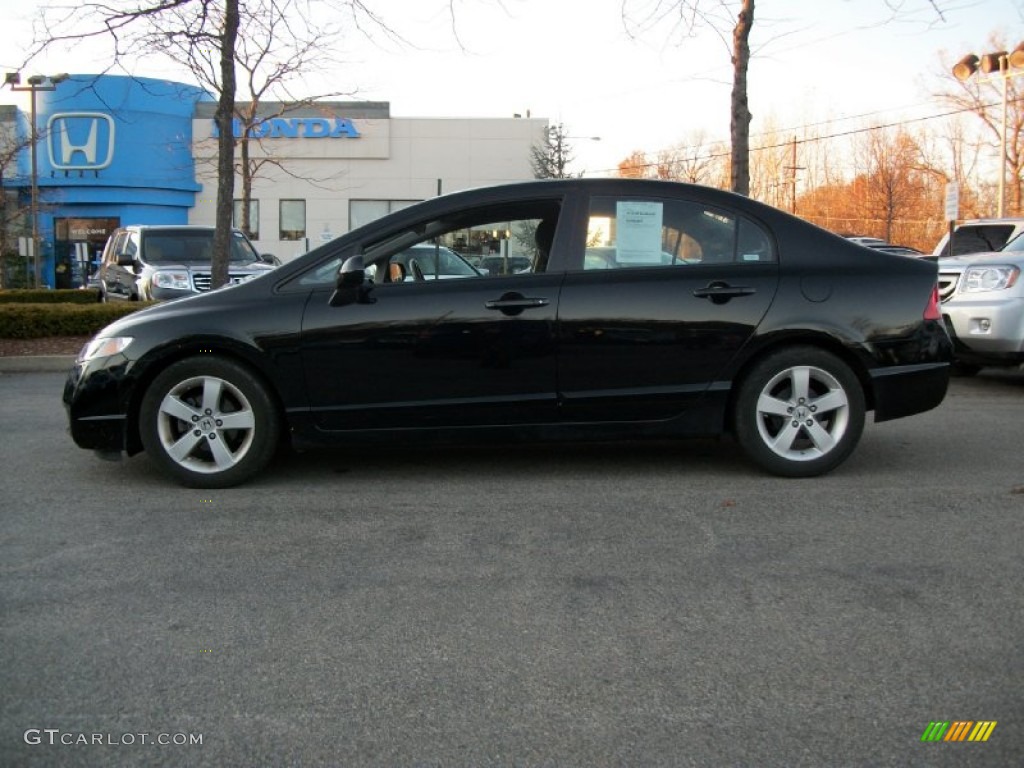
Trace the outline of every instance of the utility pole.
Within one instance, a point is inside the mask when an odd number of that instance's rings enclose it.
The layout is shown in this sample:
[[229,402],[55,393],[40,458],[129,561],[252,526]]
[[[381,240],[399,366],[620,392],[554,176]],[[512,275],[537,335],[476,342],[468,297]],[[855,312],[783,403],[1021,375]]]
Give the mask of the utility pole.
[[791,172],[791,176],[790,180],[791,188],[790,201],[791,213],[796,214],[796,207],[797,171],[805,169],[805,167],[797,165],[797,140],[794,135],[791,140],[791,164],[783,168]]

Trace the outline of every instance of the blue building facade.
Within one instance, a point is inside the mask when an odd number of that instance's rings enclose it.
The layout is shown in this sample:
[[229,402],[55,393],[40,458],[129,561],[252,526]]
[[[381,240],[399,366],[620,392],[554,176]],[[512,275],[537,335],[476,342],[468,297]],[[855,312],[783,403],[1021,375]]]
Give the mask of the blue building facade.
[[[197,102],[211,100],[210,96],[197,87],[171,81],[106,75],[75,75],[57,85],[55,90],[36,93],[38,208],[42,284],[58,288],[81,286],[113,228],[130,224],[187,224],[201,186],[197,181],[192,149],[192,120]],[[17,188],[20,205],[29,209],[31,189],[31,155],[27,148],[19,158],[17,175],[3,179],[5,189]],[[29,115],[22,115],[20,130],[25,138],[30,136]]]

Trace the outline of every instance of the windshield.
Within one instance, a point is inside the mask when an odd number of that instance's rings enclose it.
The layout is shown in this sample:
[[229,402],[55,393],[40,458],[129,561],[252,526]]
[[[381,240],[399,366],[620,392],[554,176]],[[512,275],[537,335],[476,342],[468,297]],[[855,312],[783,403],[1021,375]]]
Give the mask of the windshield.
[[1024,252],[1024,233],[1015,237],[1011,240],[1000,250],[1006,252],[1010,252],[1019,253]]
[[[155,264],[208,264],[212,262],[213,240],[213,230],[207,231],[175,231],[151,232],[146,235],[144,243],[145,261]],[[230,260],[231,264],[248,264],[260,261],[259,256],[249,241],[239,233],[232,233]]]

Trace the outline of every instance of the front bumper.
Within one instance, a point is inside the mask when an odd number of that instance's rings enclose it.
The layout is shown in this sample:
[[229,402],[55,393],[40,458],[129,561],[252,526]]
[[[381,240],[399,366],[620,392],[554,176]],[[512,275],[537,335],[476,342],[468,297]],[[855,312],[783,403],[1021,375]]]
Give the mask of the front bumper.
[[954,345],[956,359],[967,362],[986,362],[1011,364],[1024,361],[1024,297],[965,301],[953,300],[942,305],[943,318]]
[[130,447],[127,437],[127,401],[125,384],[131,362],[121,354],[110,357],[83,362],[77,360],[65,383],[62,398],[68,418],[70,435],[78,447],[105,452],[129,451]]
[[189,289],[181,289],[150,286],[150,294],[153,300],[166,301],[198,295],[199,292]]

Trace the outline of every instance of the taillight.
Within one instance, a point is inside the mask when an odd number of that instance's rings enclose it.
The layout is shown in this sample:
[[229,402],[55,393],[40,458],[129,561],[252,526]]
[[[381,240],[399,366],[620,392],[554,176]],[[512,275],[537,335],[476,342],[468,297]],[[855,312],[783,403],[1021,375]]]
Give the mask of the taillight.
[[939,294],[937,285],[934,285],[930,298],[924,312],[924,320],[941,320],[941,312],[939,306]]

